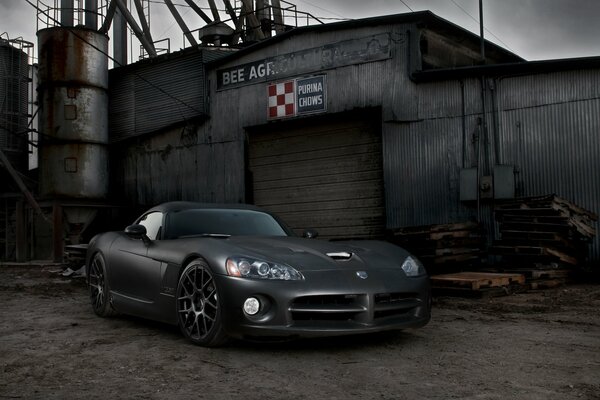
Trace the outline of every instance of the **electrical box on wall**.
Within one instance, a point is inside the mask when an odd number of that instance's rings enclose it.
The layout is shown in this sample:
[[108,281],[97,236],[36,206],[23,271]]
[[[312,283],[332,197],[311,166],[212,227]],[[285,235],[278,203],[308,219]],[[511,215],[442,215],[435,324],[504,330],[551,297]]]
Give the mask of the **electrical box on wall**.
[[514,165],[495,165],[493,174],[494,178],[494,182],[493,186],[495,199],[509,199],[515,197],[515,186]]
[[478,168],[466,168],[460,170],[460,201],[475,201],[479,198],[480,200],[493,199],[507,199],[514,198],[515,194],[515,187],[514,166],[510,165],[494,165],[493,176],[482,176],[478,179]]
[[477,200],[478,196],[477,189],[477,175],[478,171],[477,168],[465,168],[460,170],[460,201],[473,201]]

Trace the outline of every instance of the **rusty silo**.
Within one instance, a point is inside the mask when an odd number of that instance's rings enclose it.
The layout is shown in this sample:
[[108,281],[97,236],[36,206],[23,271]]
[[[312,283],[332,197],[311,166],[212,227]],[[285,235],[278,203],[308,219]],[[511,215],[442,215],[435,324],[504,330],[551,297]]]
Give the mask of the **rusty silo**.
[[106,198],[108,190],[108,93],[108,37],[98,31],[84,27],[52,27],[38,31],[39,59],[39,74],[38,97],[40,104],[40,197],[45,198],[89,199],[97,200]]

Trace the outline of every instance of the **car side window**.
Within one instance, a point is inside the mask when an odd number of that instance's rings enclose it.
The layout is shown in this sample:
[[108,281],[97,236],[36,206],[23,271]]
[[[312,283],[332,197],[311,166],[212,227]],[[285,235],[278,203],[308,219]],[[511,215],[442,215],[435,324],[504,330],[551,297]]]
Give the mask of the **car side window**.
[[151,240],[155,240],[160,238],[161,228],[162,228],[163,214],[160,212],[154,212],[146,215],[139,221],[139,224],[145,226],[147,231],[147,235]]

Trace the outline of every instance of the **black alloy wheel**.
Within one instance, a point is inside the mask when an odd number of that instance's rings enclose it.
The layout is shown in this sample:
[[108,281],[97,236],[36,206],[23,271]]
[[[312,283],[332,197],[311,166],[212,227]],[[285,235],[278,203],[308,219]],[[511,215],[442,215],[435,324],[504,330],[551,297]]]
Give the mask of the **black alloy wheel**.
[[93,309],[96,314],[102,317],[108,317],[116,314],[110,299],[110,292],[107,278],[104,258],[99,252],[93,257],[89,267],[88,276],[88,282],[90,293],[90,298]]
[[178,322],[179,326],[184,336],[196,344],[211,347],[222,345],[227,339],[226,335],[222,328],[221,321],[221,312],[216,285],[209,267],[203,260],[193,260],[183,271],[178,282],[176,303]]

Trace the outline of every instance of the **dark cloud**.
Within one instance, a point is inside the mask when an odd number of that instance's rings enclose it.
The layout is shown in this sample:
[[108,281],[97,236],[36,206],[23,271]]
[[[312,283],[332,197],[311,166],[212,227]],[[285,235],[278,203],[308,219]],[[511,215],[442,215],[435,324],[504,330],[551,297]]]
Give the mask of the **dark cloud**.
[[[600,56],[600,0],[484,0],[484,22],[487,30],[485,34],[486,38],[508,48],[528,60],[588,56]],[[478,19],[478,0],[393,0],[292,0],[299,10],[305,10],[316,16],[335,19],[344,18],[355,18],[410,12],[403,2],[416,11],[428,9],[440,16],[475,33],[479,33],[478,23],[472,19]],[[0,0],[0,33],[7,32],[11,38],[22,36],[29,41],[36,42],[36,11],[24,0]],[[152,3],[152,8],[157,15],[152,20],[152,28],[155,38],[172,37],[172,51],[180,48],[181,31],[163,4]],[[182,13],[192,29],[200,27],[202,22],[189,9],[181,8]],[[198,4],[207,5],[207,0],[196,0]],[[54,0],[46,0],[48,4]]]

